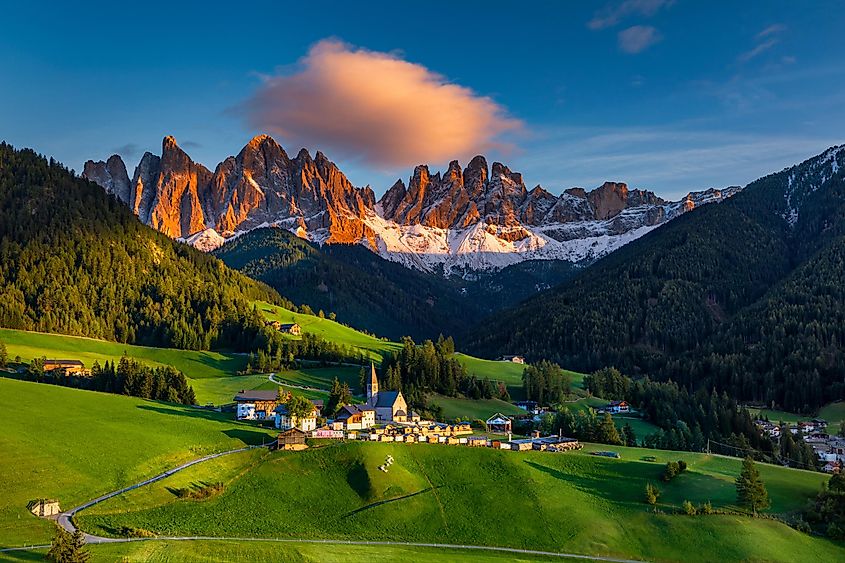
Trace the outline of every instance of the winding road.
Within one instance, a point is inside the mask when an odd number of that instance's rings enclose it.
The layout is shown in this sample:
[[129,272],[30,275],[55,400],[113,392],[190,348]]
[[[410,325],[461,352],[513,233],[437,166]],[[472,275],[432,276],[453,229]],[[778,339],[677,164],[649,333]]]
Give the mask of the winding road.
[[[549,557],[617,563],[644,563],[639,560],[635,560],[600,556],[492,546],[407,542],[328,539],[278,538],[233,537],[183,536],[158,536],[150,538],[117,538],[98,536],[83,532],[86,544],[123,543],[153,541],[224,541],[281,543],[296,544],[314,544],[374,546],[414,547],[494,552]],[[77,530],[73,518],[77,513],[114,497],[161,480],[195,465],[224,456],[263,447],[264,446],[247,446],[201,457],[183,464],[139,483],[108,493],[60,514],[56,522],[71,534]],[[48,549],[51,544],[44,544],[0,549],[0,553],[9,552]]]

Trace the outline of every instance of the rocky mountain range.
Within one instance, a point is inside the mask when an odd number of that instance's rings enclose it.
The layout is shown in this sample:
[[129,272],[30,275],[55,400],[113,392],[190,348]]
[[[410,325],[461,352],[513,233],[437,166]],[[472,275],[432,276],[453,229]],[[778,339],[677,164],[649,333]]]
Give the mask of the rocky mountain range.
[[677,202],[665,201],[650,191],[631,189],[624,183],[608,182],[591,191],[573,187],[556,196],[538,185],[529,191],[520,174],[495,161],[490,167],[483,156],[474,157],[464,169],[454,160],[445,172],[432,174],[427,166],[417,166],[407,184],[399,179],[377,203],[371,187],[355,187],[321,151],[313,157],[304,148],[292,159],[273,138],[262,134],[252,139],[239,153],[220,162],[213,172],[192,160],[169,135],[163,139],[161,157],[145,152],[130,181],[123,159],[114,154],[104,162],[86,161],[82,175],[126,203],[144,223],[204,250],[213,250],[232,238],[261,226],[277,225],[317,244],[359,243],[387,259],[423,271],[468,276],[477,271],[494,270],[527,260],[565,260],[573,263],[594,260],[690,209],[730,197],[740,188],[694,192]]

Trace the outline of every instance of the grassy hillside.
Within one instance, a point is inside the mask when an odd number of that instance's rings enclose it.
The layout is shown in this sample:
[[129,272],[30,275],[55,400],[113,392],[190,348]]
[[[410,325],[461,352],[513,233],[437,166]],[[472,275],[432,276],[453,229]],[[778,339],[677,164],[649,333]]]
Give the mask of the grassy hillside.
[[363,333],[334,321],[316,316],[298,313],[264,302],[257,301],[253,303],[268,320],[277,320],[283,323],[298,323],[305,332],[316,334],[328,341],[343,343],[361,350],[369,354],[370,358],[380,363],[383,353],[399,349],[401,345],[395,342],[380,339]]
[[273,435],[254,426],[235,422],[228,416],[186,407],[120,396],[0,378],[0,452],[0,475],[5,475],[0,502],[0,545],[17,545],[46,541],[52,534],[51,524],[28,513],[25,506],[29,500],[42,497],[58,498],[63,508],[69,508],[104,493],[138,481],[201,455],[261,442]]
[[[246,356],[239,354],[171,349],[128,345],[87,338],[4,329],[0,329],[0,338],[6,345],[10,357],[20,356],[23,361],[28,362],[34,358],[43,357],[82,360],[88,368],[97,360],[101,365],[106,361],[116,361],[125,353],[130,357],[150,366],[170,365],[186,374],[200,404],[212,403],[218,405],[231,402],[234,395],[241,390],[276,388],[272,383],[268,384],[267,375],[234,375],[246,365]],[[358,387],[358,368],[342,366],[332,368],[305,367],[300,370],[287,370],[278,374],[279,379],[292,384],[328,389],[334,376]],[[322,398],[325,394],[296,390],[301,394],[306,394],[313,398]]]
[[[225,493],[206,501],[177,501],[165,482],[152,485],[153,491],[136,491],[81,514],[79,521],[85,529],[102,533],[124,525],[148,529],[161,534],[246,535],[273,537],[423,541],[508,546],[652,560],[739,560],[806,561],[845,558],[843,546],[796,532],[777,521],[722,515],[692,517],[673,513],[684,500],[713,503],[715,507],[734,508],[735,494],[733,480],[739,471],[740,460],[698,454],[617,448],[623,459],[615,460],[578,453],[513,452],[432,445],[376,444],[351,442],[294,453],[273,453],[257,464],[248,456],[240,456],[248,470],[227,482]],[[800,508],[820,488],[824,475],[769,466],[760,466],[772,499],[772,511],[780,513]],[[658,482],[663,463],[674,458],[686,459],[691,468],[671,483],[660,483],[662,514],[652,514],[642,500],[646,482]],[[396,461],[387,474],[376,469],[390,453]],[[657,462],[641,461],[644,455],[655,455]],[[262,510],[243,510],[243,506],[263,506]],[[180,477],[190,482],[191,474]]]
[[514,415],[525,414],[527,412],[512,404],[498,399],[489,399],[475,400],[443,396],[441,395],[432,395],[431,399],[433,403],[438,405],[442,408],[444,417],[450,420],[457,418],[465,418],[485,420],[497,412],[507,415]]
[[181,371],[191,379],[229,376],[244,368],[247,359],[243,355],[204,351],[195,351],[130,345],[88,338],[5,329],[0,328],[0,338],[7,346],[9,357],[21,356],[23,361],[28,362],[35,358],[41,357],[82,360],[88,368],[97,360],[101,365],[106,361],[113,361],[125,354],[145,364],[152,366],[170,365]]
[[126,544],[99,545],[90,547],[93,563],[121,561],[153,563],[171,563],[175,561],[236,562],[295,561],[301,563],[322,563],[326,561],[366,561],[376,563],[386,563],[398,561],[437,563],[484,563],[490,561],[524,562],[529,561],[560,561],[560,558],[499,553],[488,551],[474,551],[402,546],[365,546],[324,543],[317,544],[299,543],[216,541],[193,541],[187,542],[155,541]]

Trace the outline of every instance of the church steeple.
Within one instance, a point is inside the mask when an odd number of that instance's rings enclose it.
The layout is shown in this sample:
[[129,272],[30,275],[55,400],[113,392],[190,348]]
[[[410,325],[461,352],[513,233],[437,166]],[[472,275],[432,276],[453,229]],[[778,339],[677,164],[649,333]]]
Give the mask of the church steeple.
[[374,365],[371,361],[371,372],[370,381],[367,385],[366,394],[368,404],[374,404],[379,391],[378,381]]

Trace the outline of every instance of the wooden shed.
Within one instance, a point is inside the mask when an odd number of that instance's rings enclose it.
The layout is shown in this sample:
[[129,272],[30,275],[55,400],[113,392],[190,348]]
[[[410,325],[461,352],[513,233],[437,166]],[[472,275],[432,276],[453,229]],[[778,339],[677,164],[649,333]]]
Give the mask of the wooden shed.
[[291,450],[296,451],[305,449],[308,447],[306,443],[306,433],[298,428],[292,428],[280,433],[277,438],[277,449],[282,450]]

